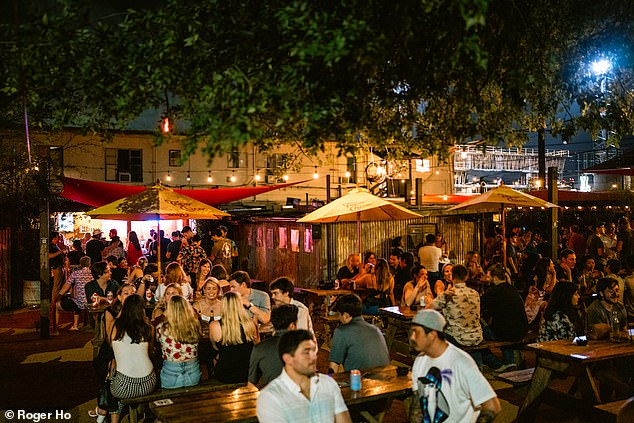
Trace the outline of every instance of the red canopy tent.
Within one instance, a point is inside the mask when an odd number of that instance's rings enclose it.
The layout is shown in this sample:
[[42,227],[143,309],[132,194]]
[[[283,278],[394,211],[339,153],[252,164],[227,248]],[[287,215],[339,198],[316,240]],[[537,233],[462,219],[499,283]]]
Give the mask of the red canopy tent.
[[[94,207],[99,207],[117,200],[143,191],[147,187],[140,185],[136,186],[83,180],[65,177],[63,190],[60,195],[65,198]],[[224,204],[301,183],[307,181],[300,181],[291,183],[262,186],[251,186],[224,188],[194,189],[175,189],[174,191],[188,196],[209,205],[215,205]]]

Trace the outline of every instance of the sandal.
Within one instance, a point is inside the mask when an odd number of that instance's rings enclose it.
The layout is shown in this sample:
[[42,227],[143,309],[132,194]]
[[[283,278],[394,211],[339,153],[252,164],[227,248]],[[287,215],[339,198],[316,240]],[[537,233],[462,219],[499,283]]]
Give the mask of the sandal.
[[88,415],[93,418],[97,418],[100,416],[105,416],[107,415],[107,411],[105,414],[99,414],[99,408],[97,405],[94,409],[88,410]]

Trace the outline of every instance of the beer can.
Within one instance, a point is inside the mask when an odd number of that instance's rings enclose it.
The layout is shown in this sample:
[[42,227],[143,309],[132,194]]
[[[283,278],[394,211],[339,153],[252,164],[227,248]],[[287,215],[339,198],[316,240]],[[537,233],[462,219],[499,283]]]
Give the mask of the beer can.
[[355,369],[350,371],[350,389],[353,391],[360,391],[361,389],[361,374],[360,370]]

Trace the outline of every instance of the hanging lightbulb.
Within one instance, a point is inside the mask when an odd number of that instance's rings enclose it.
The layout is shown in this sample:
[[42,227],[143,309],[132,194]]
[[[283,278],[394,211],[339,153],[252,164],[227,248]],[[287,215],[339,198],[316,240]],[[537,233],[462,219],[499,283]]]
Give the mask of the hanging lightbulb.
[[345,177],[348,178],[352,177],[351,176],[351,173],[348,171],[345,172]]
[[210,169],[208,172],[207,182],[209,183],[213,182],[213,178],[212,177]]
[[186,177],[187,182],[190,182],[191,180],[190,170],[189,172],[188,170]]
[[256,174],[254,177],[255,181],[259,181],[257,182],[261,181],[261,177],[260,174]]
[[318,179],[319,177],[318,171],[317,170],[317,166],[314,166],[313,180],[314,179]]
[[168,181],[171,181],[172,179],[169,169],[166,177],[167,182]]
[[162,120],[162,124],[161,125],[163,133],[168,133],[171,131],[171,127],[170,122],[168,117],[166,117]]
[[231,176],[230,179],[230,180],[232,183],[236,182],[237,179],[235,175],[235,171],[233,171]]
[[289,177],[286,173],[284,176],[283,174],[283,179],[284,181],[288,181],[289,179]]

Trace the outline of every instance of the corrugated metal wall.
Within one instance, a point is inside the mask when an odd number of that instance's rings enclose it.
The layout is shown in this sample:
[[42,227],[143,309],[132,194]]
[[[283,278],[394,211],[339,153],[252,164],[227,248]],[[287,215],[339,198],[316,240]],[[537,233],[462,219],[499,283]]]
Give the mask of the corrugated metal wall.
[[[379,257],[387,258],[391,247],[391,241],[395,238],[400,236],[406,239],[408,234],[408,229],[415,225],[428,224],[435,225],[435,230],[443,233],[444,238],[452,252],[452,262],[461,263],[469,250],[480,250],[481,224],[479,220],[466,220],[463,216],[451,215],[449,216],[426,216],[419,219],[370,222],[361,222],[361,252],[373,251]],[[337,269],[345,264],[347,256],[358,251],[357,240],[357,223],[335,223],[322,225],[322,231],[324,235],[324,247],[321,252],[321,259],[323,263],[328,263],[328,248],[331,256],[330,278],[334,278]],[[327,269],[325,269],[324,279],[328,278]]]
[[[320,225],[321,237],[317,233],[317,229],[311,224],[301,224],[289,219],[264,219],[242,222],[236,227],[235,236],[240,252],[240,259],[243,263],[238,267],[248,271],[252,278],[269,282],[278,276],[287,276],[294,280],[297,287],[316,287],[321,280],[334,279],[337,269],[344,265],[348,255],[357,252],[357,223],[337,223]],[[416,225],[427,224],[426,228],[442,232],[454,256],[452,261],[462,263],[468,250],[479,250],[481,235],[481,222],[461,216],[428,216],[410,220],[373,222],[361,222],[361,251],[373,251],[379,257],[387,257],[391,248],[391,241],[398,236],[407,237],[409,229]],[[306,236],[314,236],[312,251],[306,251]],[[292,235],[294,231],[298,246],[293,248]]]
[[0,309],[11,306],[11,289],[10,285],[11,267],[11,232],[10,228],[0,228]]

